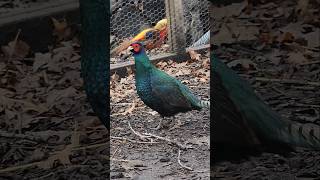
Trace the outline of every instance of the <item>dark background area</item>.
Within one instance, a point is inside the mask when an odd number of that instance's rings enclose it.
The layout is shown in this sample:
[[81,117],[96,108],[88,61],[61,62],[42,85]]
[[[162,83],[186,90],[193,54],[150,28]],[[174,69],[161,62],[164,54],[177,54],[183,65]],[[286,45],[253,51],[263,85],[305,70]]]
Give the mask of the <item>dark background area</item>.
[[[246,1],[230,3],[213,3],[211,10],[212,37],[211,41],[215,47],[213,51],[218,57],[245,79],[249,81],[257,94],[273,109],[281,115],[284,119],[316,127],[320,126],[320,119],[319,115],[320,109],[319,87],[320,71],[319,50],[320,44],[319,1],[282,1],[272,0],[264,1]],[[297,151],[286,154],[280,154],[272,152],[263,152],[262,154],[245,156],[235,159],[222,161],[215,164],[211,175],[217,179],[315,179],[319,178],[319,163],[320,153],[316,151],[299,149]],[[240,153],[236,150],[229,149],[234,156]]]

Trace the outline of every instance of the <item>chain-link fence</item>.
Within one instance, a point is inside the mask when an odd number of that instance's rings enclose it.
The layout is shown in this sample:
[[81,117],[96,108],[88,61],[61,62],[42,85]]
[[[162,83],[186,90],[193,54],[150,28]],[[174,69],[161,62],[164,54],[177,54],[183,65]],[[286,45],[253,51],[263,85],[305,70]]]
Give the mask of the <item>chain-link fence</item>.
[[210,27],[209,14],[209,2],[202,0],[123,0],[112,0],[111,33],[111,42],[112,56],[116,57],[127,48],[132,41],[144,41],[148,50],[155,49],[161,49],[156,53],[169,52],[175,53],[193,45],[200,38],[209,31]]

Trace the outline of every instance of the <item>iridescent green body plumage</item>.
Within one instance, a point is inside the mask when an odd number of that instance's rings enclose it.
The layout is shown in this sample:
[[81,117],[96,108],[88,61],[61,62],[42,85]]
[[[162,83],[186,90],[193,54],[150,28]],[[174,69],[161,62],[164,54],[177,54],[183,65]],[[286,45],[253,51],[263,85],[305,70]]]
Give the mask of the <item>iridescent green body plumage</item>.
[[150,61],[143,48],[141,44],[135,43],[141,46],[140,52],[134,52],[134,54],[136,73],[135,75],[137,92],[139,96],[145,104],[151,108],[159,113],[162,117],[171,116],[181,112],[185,112],[193,110],[199,110],[206,105],[208,106],[209,102],[204,102],[200,100],[194,95],[191,92],[188,88],[175,78],[170,76],[164,72],[156,68]]

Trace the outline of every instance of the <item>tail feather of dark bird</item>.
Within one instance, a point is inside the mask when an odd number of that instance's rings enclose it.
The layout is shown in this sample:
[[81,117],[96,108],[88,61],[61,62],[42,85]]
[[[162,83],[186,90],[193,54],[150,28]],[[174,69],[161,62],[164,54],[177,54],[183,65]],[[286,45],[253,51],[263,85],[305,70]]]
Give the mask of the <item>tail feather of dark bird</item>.
[[[213,92],[215,96],[222,101],[222,97],[226,102],[214,101],[214,108],[218,108],[220,111],[214,111],[213,117],[215,121],[219,121],[223,118],[234,122],[234,124],[239,124],[240,119],[247,124],[245,126],[252,130],[252,131],[262,143],[267,142],[272,142],[290,145],[291,146],[296,147],[296,146],[309,148],[320,149],[320,127],[315,124],[302,124],[283,119],[280,115],[273,110],[262,100],[257,96],[249,84],[217,58],[213,55],[212,55],[213,75],[215,80],[213,82]],[[232,108],[237,112],[238,116],[234,116],[230,113],[221,114],[222,112],[226,112]],[[244,127],[243,125],[238,127]]]

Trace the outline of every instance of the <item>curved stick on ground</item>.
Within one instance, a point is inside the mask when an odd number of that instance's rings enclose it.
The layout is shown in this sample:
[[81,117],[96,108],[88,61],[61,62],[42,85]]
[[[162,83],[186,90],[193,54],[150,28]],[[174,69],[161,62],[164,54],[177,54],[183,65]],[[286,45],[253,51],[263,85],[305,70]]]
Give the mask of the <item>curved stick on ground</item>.
[[181,155],[181,151],[179,148],[178,153],[178,162],[180,166],[188,170],[193,171],[193,169],[189,167],[182,164],[180,159]]

